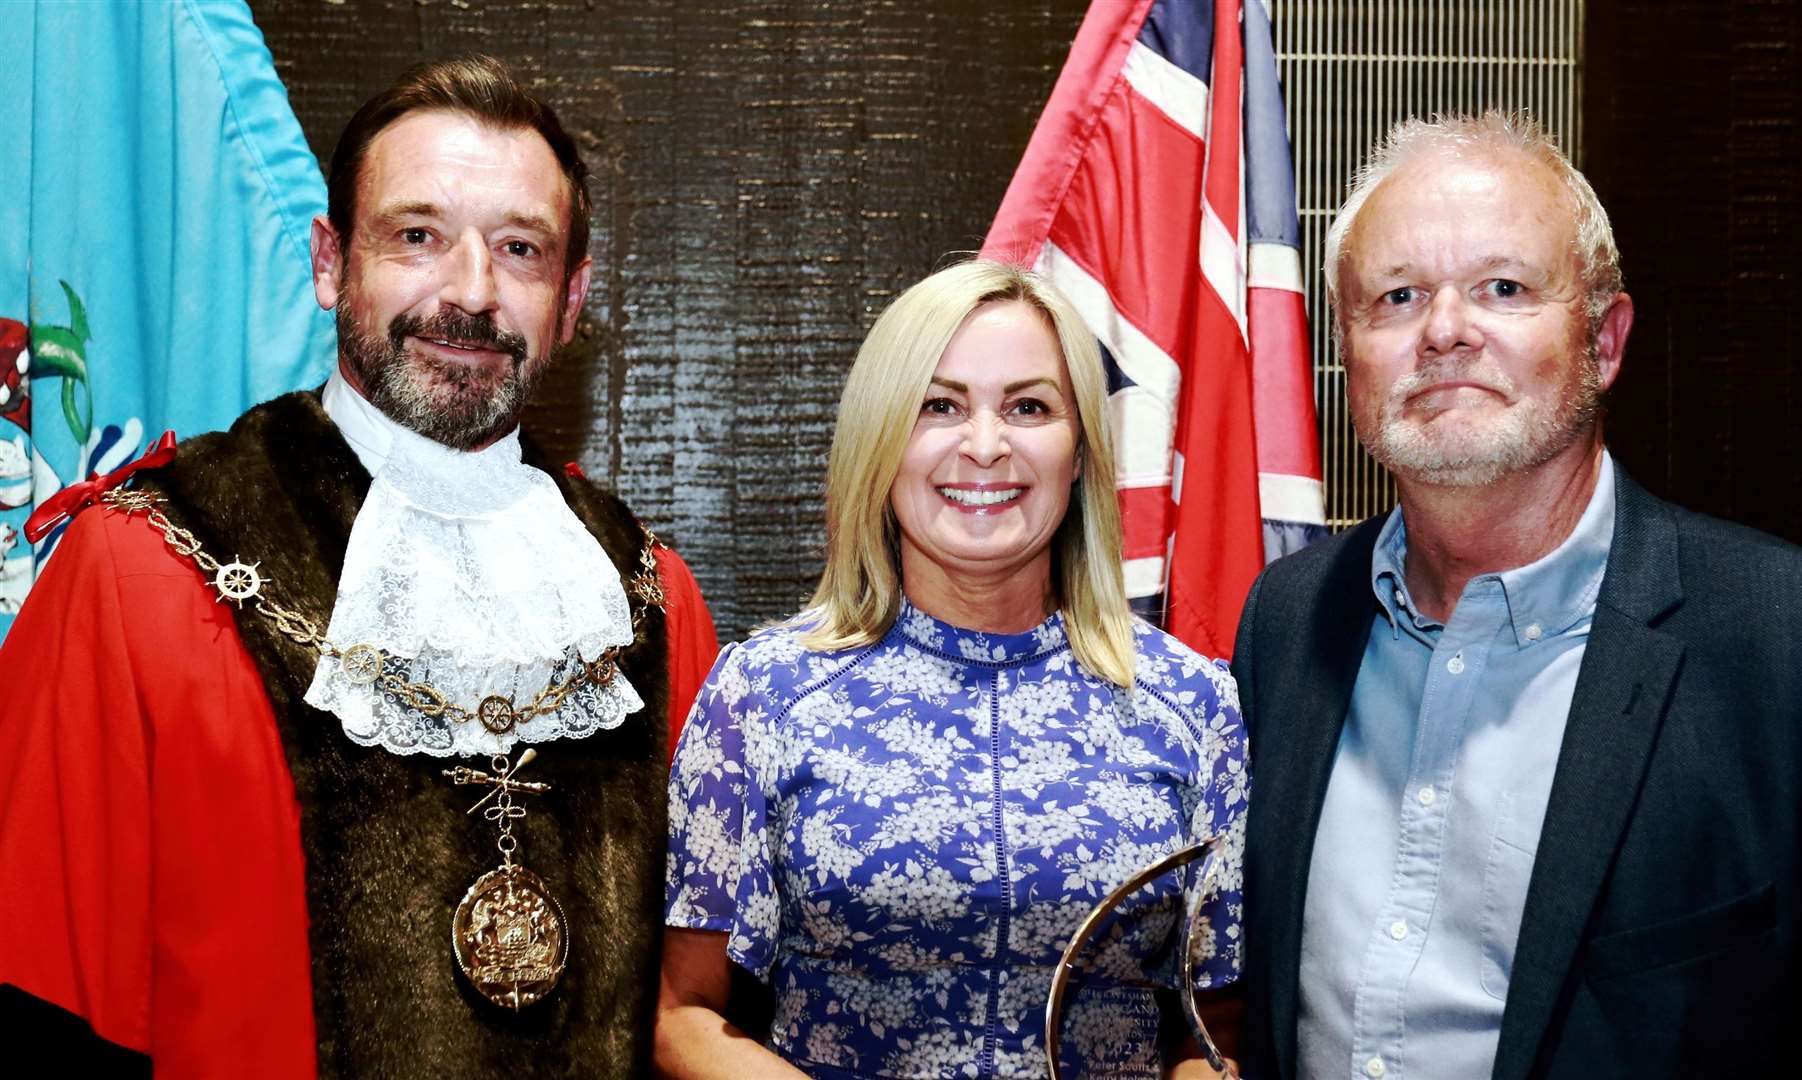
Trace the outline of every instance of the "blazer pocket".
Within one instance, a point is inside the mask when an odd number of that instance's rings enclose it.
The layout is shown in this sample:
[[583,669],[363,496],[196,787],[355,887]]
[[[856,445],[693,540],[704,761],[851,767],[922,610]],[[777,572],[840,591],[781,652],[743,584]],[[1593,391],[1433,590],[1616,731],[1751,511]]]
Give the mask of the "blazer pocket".
[[1775,927],[1776,903],[1774,883],[1768,883],[1743,895],[1652,926],[1606,934],[1589,942],[1584,970],[1591,984],[1701,959],[1757,938]]

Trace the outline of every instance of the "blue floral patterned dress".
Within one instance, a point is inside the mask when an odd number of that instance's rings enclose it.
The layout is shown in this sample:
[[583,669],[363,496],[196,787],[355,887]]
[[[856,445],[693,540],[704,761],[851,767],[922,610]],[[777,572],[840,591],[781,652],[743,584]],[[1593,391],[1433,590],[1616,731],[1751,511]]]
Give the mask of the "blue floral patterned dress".
[[[1136,684],[1127,691],[1090,676],[1075,661],[1058,614],[1023,635],[982,634],[953,627],[905,604],[893,629],[875,646],[828,655],[801,647],[806,616],[758,633],[720,656],[686,725],[671,774],[666,919],[668,926],[726,932],[729,958],[775,987],[771,1048],[814,1077],[1044,1077],[1043,1014],[1051,977],[1064,946],[1091,906],[1138,868],[1201,837],[1225,835],[1225,857],[1199,949],[1198,984],[1225,985],[1239,973],[1243,819],[1247,797],[1246,748],[1234,684],[1223,663],[1203,658],[1160,631],[1138,623]],[[1095,971],[1069,999],[1061,1039],[1072,1076],[1159,1076],[1158,1010],[1148,978],[1170,983],[1182,884],[1170,877],[1135,894],[1098,953]]]

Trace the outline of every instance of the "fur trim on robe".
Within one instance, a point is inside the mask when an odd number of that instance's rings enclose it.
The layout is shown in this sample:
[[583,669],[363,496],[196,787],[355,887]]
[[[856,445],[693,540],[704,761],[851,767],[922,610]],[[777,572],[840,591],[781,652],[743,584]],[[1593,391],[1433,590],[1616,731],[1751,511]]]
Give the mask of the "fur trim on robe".
[[[452,956],[451,915],[474,879],[500,864],[493,824],[464,812],[484,790],[453,786],[440,773],[460,759],[400,755],[351,743],[337,719],[303,703],[318,658],[247,605],[235,616],[243,643],[261,671],[280,730],[301,811],[321,1077],[639,1076],[647,1074],[658,977],[666,816],[666,633],[662,611],[650,609],[620,665],[646,704],[618,729],[543,744],[524,778],[551,784],[546,794],[520,796],[528,814],[516,827],[519,863],[541,876],[565,910],[571,942],[567,970],[550,997],[517,1013],[493,1006],[467,985]],[[172,465],[141,476],[139,487],[164,497],[169,518],[194,532],[209,554],[258,564],[272,598],[326,626],[353,522],[371,479],[321,407],[317,393],[294,393],[249,410],[227,431],[185,441]],[[585,480],[546,469],[628,581],[637,570],[645,534],[622,501]],[[221,873],[230,873],[230,852],[219,852]],[[487,771],[486,758],[460,761]],[[545,468],[529,445],[527,462]]]

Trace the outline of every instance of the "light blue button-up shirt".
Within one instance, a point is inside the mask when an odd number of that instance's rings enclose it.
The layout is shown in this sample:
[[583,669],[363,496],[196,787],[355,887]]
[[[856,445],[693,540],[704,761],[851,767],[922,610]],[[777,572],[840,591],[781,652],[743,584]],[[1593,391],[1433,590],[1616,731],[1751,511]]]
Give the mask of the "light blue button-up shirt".
[[1612,539],[1615,501],[1613,462],[1605,452],[1596,489],[1572,533],[1551,553],[1528,566],[1470,579],[1445,625],[1422,617],[1408,595],[1404,569],[1407,535],[1399,508],[1388,518],[1373,552],[1374,620],[1336,756],[1314,844],[1304,915],[1300,978],[1299,1047],[1303,1077],[1369,1080],[1457,1080],[1491,1075],[1527,888],[1566,721]]

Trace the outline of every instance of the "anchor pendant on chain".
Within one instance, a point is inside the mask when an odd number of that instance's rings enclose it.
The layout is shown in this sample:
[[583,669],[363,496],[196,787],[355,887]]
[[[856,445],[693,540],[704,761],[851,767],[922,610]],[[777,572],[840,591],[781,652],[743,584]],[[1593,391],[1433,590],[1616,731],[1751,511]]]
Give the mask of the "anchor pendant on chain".
[[555,987],[568,962],[569,936],[563,911],[541,878],[512,860],[519,843],[512,832],[514,823],[525,815],[525,808],[514,801],[514,793],[543,794],[551,785],[515,779],[518,772],[537,757],[536,748],[527,748],[514,763],[504,753],[491,757],[491,773],[460,766],[442,772],[455,785],[483,785],[491,788],[466,813],[482,810],[484,818],[495,823],[499,831],[497,846],[502,858],[501,866],[481,876],[470,886],[453,916],[452,941],[455,958],[474,989],[489,1001],[515,1011],[542,999]]

